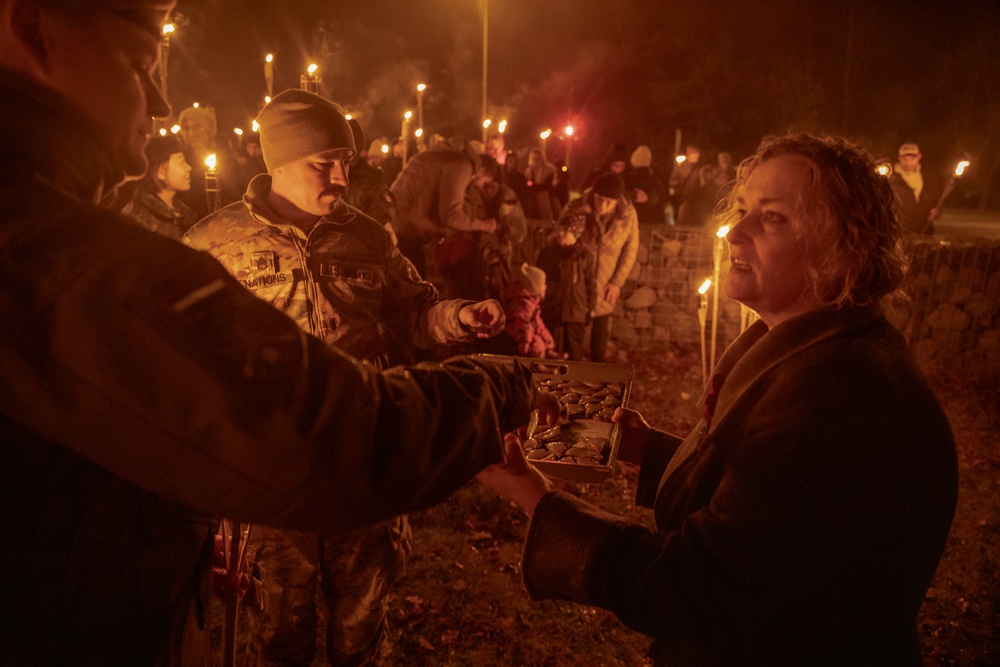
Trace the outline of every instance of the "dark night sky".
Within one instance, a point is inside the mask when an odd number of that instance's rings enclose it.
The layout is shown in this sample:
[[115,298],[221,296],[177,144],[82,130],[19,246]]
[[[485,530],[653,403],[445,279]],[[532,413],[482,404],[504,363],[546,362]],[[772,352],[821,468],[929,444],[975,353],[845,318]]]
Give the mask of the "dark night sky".
[[[880,154],[891,155],[903,140],[919,141],[927,163],[947,165],[968,150],[978,168],[969,181],[1000,174],[1000,0],[972,0],[949,2],[826,0],[795,1],[674,0],[494,0],[489,3],[489,54],[488,99],[492,115],[509,118],[508,146],[535,144],[540,130],[572,123],[579,129],[573,151],[574,173],[593,167],[611,143],[650,144],[657,162],[669,161],[677,128],[710,152],[729,149],[738,159],[751,151],[763,134],[798,129],[852,135]],[[324,94],[359,115],[369,137],[398,133],[402,110],[416,107],[415,85],[422,81],[430,86],[424,100],[425,126],[452,125],[468,136],[478,138],[482,88],[482,0],[244,0],[179,0],[180,27],[170,50],[170,98],[177,111],[195,101],[216,107],[221,132],[248,125],[264,96],[263,56],[275,53],[275,91],[295,86],[309,61],[320,63]],[[562,142],[550,140],[550,153],[561,158]]]

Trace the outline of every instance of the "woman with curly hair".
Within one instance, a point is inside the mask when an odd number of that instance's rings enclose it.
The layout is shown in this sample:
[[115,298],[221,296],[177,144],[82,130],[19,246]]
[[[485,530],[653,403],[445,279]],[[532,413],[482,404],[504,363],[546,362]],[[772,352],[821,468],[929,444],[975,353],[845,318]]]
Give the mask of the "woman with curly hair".
[[906,270],[890,185],[864,151],[843,140],[800,135],[767,139],[741,166],[728,208],[730,261],[724,294],[752,308],[761,317],[726,350],[702,399],[705,419],[683,440],[650,427],[637,412],[619,409],[614,418],[623,427],[618,459],[641,465],[636,502],[654,508],[655,530],[627,521],[556,489],[524,459],[516,436],[507,436],[507,462],[482,472],[479,480],[518,503],[532,517],[523,554],[523,578],[533,599],[564,599],[611,609],[624,624],[654,637],[655,664],[752,664],[921,665],[915,620],[944,548],[958,493],[956,455],[949,421],[913,361],[902,336],[883,316],[881,302],[896,291]]

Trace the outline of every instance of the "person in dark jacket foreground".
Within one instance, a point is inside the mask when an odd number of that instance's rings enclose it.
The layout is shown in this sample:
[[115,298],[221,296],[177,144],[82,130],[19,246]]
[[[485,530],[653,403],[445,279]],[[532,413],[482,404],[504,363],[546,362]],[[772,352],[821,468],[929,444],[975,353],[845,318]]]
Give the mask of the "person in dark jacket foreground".
[[724,292],[761,316],[724,352],[703,399],[705,418],[684,441],[652,428],[636,411],[618,410],[614,419],[623,426],[619,459],[641,464],[637,502],[653,507],[657,529],[651,531],[554,489],[522,456],[517,435],[506,438],[508,462],[480,473],[479,480],[518,503],[531,517],[523,555],[523,579],[532,598],[569,600],[610,609],[628,626],[653,637],[655,664],[742,664],[921,665],[915,620],[944,548],[957,497],[956,450],[947,418],[913,361],[901,334],[884,319],[879,303],[898,288],[904,272],[900,227],[892,214],[893,192],[868,155],[842,140],[793,136],[767,139],[742,166],[729,208],[730,264]]
[[0,0],[0,315],[0,527],[0,663],[21,665],[203,665],[209,634],[204,630],[214,531],[219,517],[318,533],[345,531],[439,502],[488,464],[502,460],[501,434],[528,421],[534,394],[527,371],[468,359],[397,368],[382,374],[301,331],[292,320],[248,292],[215,260],[97,206],[123,178],[143,175],[152,116],[167,116],[171,110],[153,85],[164,21],[173,5],[172,0]]

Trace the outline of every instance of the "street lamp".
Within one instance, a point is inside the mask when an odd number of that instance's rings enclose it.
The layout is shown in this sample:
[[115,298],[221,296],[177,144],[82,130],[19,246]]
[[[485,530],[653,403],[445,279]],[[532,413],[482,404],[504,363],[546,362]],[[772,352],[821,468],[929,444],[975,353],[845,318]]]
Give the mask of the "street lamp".
[[404,114],[401,129],[401,138],[403,142],[403,158],[402,156],[403,166],[405,166],[408,160],[409,134],[410,123],[413,115],[412,110],[407,110]]
[[158,67],[160,84],[160,91],[163,99],[169,103],[168,96],[168,63],[169,55],[170,37],[176,30],[175,25],[171,23],[165,23],[162,29],[162,39],[160,43],[160,58]]
[[[483,60],[482,83],[482,112],[481,117],[486,119],[487,113],[487,98],[488,44],[488,0],[482,0],[483,6]],[[484,125],[482,135],[482,140],[485,145],[487,138],[487,131]]]

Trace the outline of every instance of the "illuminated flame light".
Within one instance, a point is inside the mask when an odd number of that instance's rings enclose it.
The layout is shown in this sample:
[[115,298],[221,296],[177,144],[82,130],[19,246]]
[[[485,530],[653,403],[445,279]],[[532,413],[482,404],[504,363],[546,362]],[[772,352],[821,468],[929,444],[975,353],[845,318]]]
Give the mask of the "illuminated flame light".
[[168,131],[164,128],[161,128],[159,131],[160,136],[166,136],[167,132]]
[[566,126],[565,130],[565,134],[568,136],[572,136],[575,129],[571,126]]
[[270,54],[267,54],[265,58],[265,62],[269,63],[273,62],[274,57],[273,54],[269,53]]
[[489,128],[493,120],[489,119],[485,119],[482,124],[484,129]]
[[404,114],[404,119],[408,121],[412,118],[412,111],[407,110]]
[[417,85],[417,91],[419,92],[423,92],[426,88],[426,84],[422,83],[421,83]]
[[546,139],[550,136],[552,131],[549,129],[546,130],[540,133],[540,138],[545,139]]
[[956,168],[955,173],[956,176],[962,176],[966,167],[970,166],[970,162],[964,160],[959,162]]
[[349,113],[348,113],[344,115],[347,120],[351,120],[353,117],[353,115]]
[[680,164],[686,161],[686,156],[684,155],[677,155],[675,159],[678,164]]
[[383,154],[387,154],[389,152],[389,148],[388,144],[383,143],[381,146],[381,151]]
[[199,108],[200,106],[201,105],[197,102],[194,102],[192,105],[193,108]]
[[423,129],[421,128],[417,128],[417,129],[415,132],[415,136],[419,138],[420,137],[423,135]]
[[718,229],[717,234],[716,232],[717,237],[721,238],[725,238],[730,230],[730,225],[724,225]]
[[205,160],[205,164],[209,171],[215,171],[216,167],[216,154],[212,153],[207,156]]
[[170,129],[171,134],[175,134],[179,133],[180,129],[181,129],[179,125],[175,124]]
[[307,69],[307,73],[310,75],[314,75],[315,73],[318,69],[318,65],[314,63],[309,65]]
[[234,128],[234,132],[237,136],[241,136],[243,135],[243,131],[242,129],[237,127],[238,128]]
[[882,176],[887,176],[890,172],[890,167],[885,164],[880,164],[877,168],[877,173]]
[[271,99],[271,97],[269,96],[265,96],[264,101],[265,99],[265,104],[266,104],[270,103]]
[[705,295],[708,290],[711,286],[712,282],[710,278],[706,278],[705,280],[698,289],[698,294]]
[[501,120],[498,126],[498,130],[502,135],[505,131],[507,126],[507,120]]
[[259,132],[259,126],[258,121],[254,120],[251,125],[252,131],[256,133]]
[[175,32],[175,27],[172,23],[168,23],[163,25],[162,31],[164,36],[168,36]]

